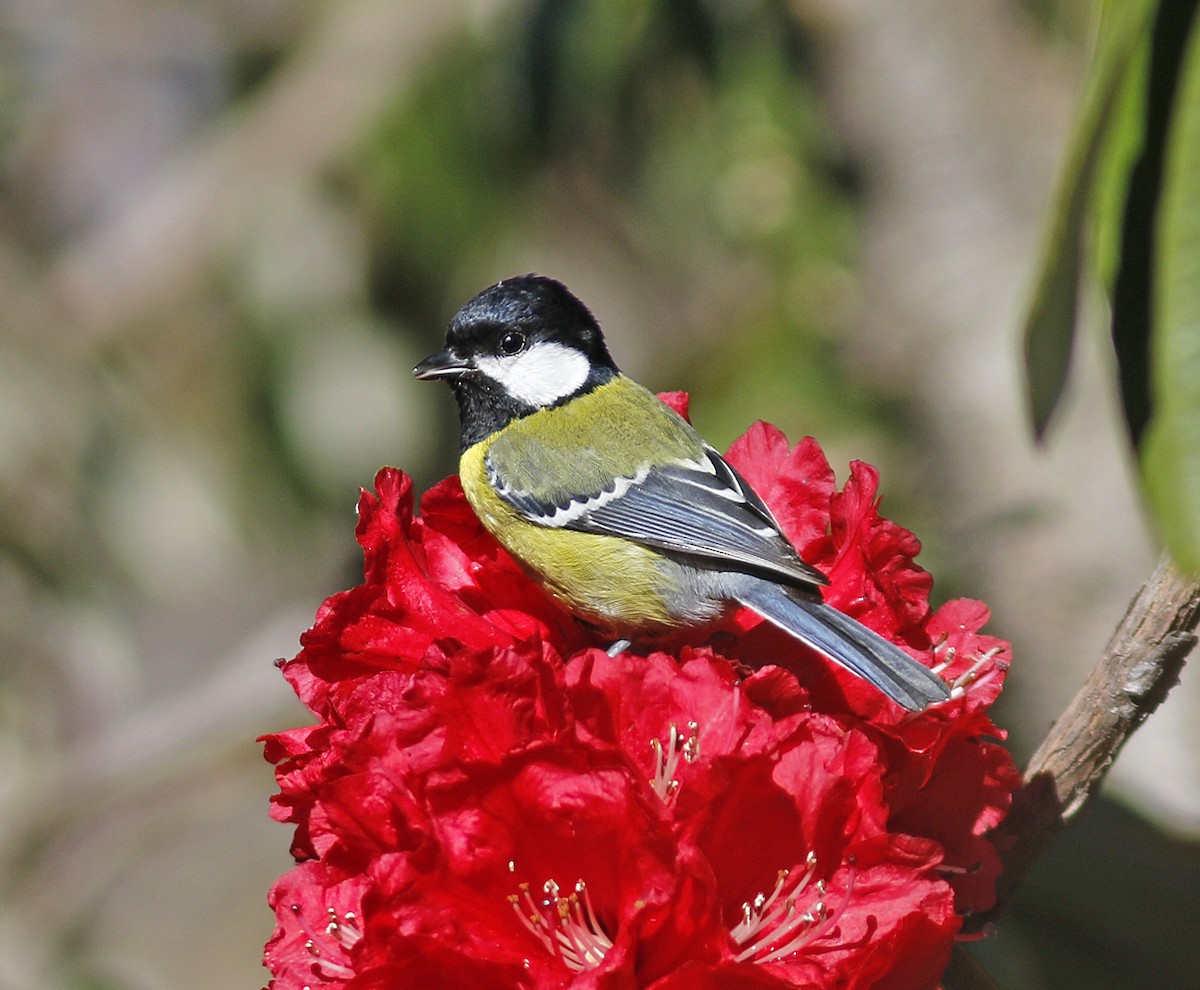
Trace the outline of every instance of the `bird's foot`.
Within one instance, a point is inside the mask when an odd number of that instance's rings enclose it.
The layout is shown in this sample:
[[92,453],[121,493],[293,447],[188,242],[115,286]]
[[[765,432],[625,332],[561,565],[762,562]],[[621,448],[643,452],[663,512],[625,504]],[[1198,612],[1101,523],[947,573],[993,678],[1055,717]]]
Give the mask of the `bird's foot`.
[[629,649],[632,644],[630,640],[626,639],[620,639],[609,646],[606,652],[610,658],[614,658]]

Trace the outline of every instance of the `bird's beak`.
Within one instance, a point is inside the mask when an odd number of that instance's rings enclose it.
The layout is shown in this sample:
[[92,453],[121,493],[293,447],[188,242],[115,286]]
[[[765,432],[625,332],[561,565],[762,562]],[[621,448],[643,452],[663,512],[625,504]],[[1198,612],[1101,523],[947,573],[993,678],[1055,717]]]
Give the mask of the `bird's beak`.
[[445,349],[426,358],[416,365],[413,371],[414,377],[420,380],[447,379],[453,381],[472,369],[471,364],[457,355],[450,349]]

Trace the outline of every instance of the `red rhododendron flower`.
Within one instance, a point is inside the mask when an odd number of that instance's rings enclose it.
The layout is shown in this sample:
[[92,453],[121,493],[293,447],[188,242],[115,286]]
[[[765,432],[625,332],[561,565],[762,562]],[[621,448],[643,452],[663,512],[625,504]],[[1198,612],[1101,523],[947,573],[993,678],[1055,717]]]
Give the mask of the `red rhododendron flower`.
[[[727,457],[764,497],[804,557],[831,577],[827,599],[931,665],[953,686],[949,702],[912,714],[748,612],[649,653],[608,656],[596,635],[546,598],[476,521],[454,477],[427,492],[415,517],[410,478],[385,468],[359,503],[358,539],[365,553],[364,583],[325,601],[284,674],[319,723],[264,737],[279,783],[271,814],[295,826],[292,851],[298,863],[270,892],[278,923],[264,955],[276,988],[652,988],[656,990],[815,987],[933,990],[965,914],[990,908],[1000,861],[986,834],[1005,814],[1018,776],[986,711],[1003,685],[1009,645],[980,633],[988,612],[980,602],[954,601],[930,611],[931,577],[914,563],[916,537],[878,514],[876,471],[857,462],[841,491],[819,446],[809,438],[793,448],[777,430],[760,423],[734,444]],[[686,396],[664,398],[686,412]]]

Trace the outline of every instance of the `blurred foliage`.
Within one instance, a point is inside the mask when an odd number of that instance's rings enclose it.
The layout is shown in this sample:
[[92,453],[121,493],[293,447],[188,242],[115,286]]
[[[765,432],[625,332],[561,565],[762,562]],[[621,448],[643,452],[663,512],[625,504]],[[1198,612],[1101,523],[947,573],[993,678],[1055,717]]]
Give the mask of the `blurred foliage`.
[[718,268],[713,312],[673,314],[679,325],[657,328],[663,341],[701,333],[700,347],[685,353],[662,349],[659,359],[676,363],[671,378],[659,372],[658,388],[687,386],[699,397],[695,409],[714,439],[726,443],[746,426],[745,394],[760,396],[755,415],[832,438],[857,430],[872,432],[893,421],[880,399],[847,387],[831,338],[852,290],[857,182],[854,165],[838,146],[817,94],[809,40],[781,4],[714,5],[689,0],[639,0],[612,5],[544,2],[494,37],[450,46],[431,73],[406,92],[349,169],[347,179],[372,236],[372,300],[395,318],[424,327],[432,348],[455,300],[449,280],[464,269],[482,272],[474,288],[512,271],[496,270],[494,258],[513,232],[535,227],[557,212],[602,201],[615,235],[649,274],[669,284],[690,267]]
[[1035,429],[1042,434],[1065,386],[1086,270],[1098,273],[1111,302],[1111,329],[1125,418],[1131,438],[1141,452],[1145,487],[1160,530],[1175,559],[1186,569],[1200,571],[1200,126],[1200,25],[1194,0],[1124,0],[1103,5],[1090,81],[1044,251],[1041,273],[1026,329],[1026,356]]
[[[1200,887],[1200,854],[1195,843],[1147,830],[1141,820],[1115,802],[1099,799],[1065,840],[1053,844],[1022,883],[994,938],[969,946],[1001,989],[1010,990],[1033,987],[1117,990],[1141,987],[1186,990],[1200,971],[1200,945],[1194,936],[1198,915],[1196,892]],[[1146,927],[1152,913],[1156,929],[1151,936]]]

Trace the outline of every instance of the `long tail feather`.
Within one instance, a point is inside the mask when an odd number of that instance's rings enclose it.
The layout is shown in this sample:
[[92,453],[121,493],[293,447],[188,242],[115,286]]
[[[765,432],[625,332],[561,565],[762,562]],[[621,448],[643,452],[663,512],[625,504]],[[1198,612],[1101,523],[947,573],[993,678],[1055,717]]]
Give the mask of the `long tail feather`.
[[919,710],[950,697],[947,685],[931,671],[896,646],[855,620],[831,606],[794,597],[784,588],[766,581],[756,580],[738,589],[737,600],[789,634],[817,650],[873,685],[899,704],[910,710]]

